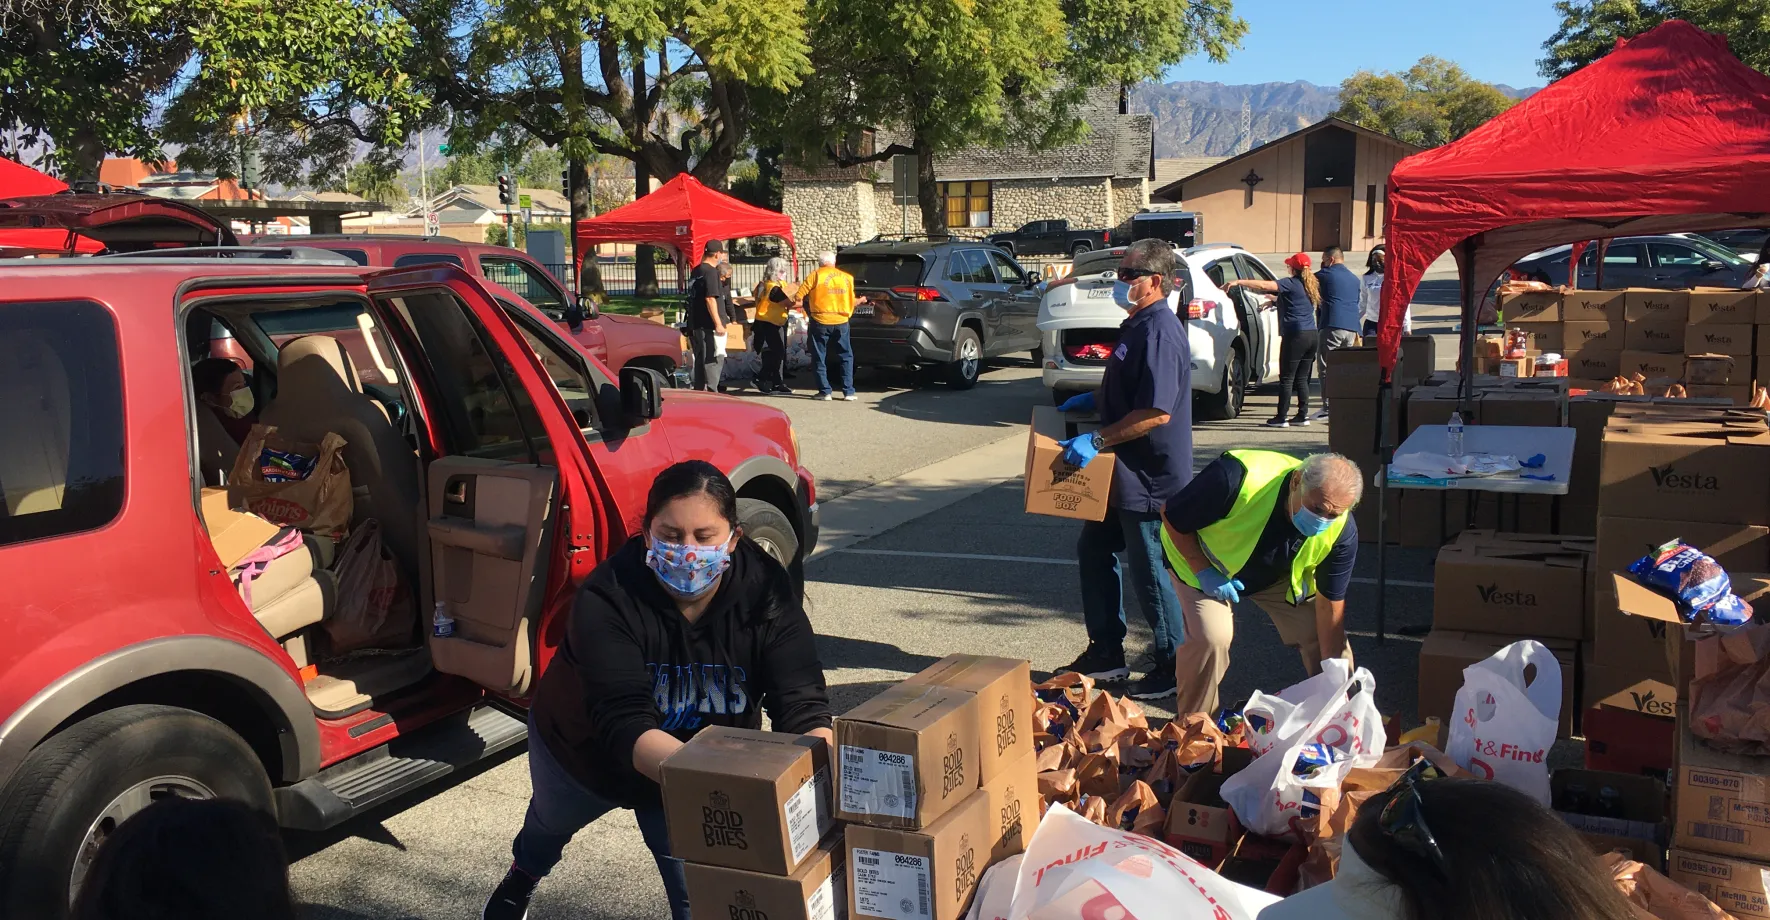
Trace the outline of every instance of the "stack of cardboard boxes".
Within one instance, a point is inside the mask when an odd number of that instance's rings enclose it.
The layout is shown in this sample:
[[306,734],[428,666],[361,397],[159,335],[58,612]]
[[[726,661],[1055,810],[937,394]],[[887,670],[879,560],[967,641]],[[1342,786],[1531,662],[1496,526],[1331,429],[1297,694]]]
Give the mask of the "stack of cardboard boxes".
[[1033,735],[1028,661],[954,654],[837,719],[836,817],[845,822],[849,917],[889,920],[957,920],[964,915],[984,871],[993,863],[1023,850],[1042,816]]

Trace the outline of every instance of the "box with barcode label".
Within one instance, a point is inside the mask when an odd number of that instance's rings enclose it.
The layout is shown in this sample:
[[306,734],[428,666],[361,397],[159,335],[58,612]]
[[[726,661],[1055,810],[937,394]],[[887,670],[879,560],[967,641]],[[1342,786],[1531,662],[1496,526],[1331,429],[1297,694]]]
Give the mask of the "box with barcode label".
[[1733,917],[1749,920],[1770,920],[1770,865],[1677,849],[1673,849],[1668,856],[1666,874],[1672,879],[1702,895]]
[[828,746],[813,737],[724,727],[708,727],[663,762],[661,774],[662,791],[673,856],[697,863],[781,875],[793,874],[834,826]]
[[955,807],[920,831],[851,825],[845,829],[848,870],[849,912],[851,920],[954,920],[964,916],[981,876],[991,863],[990,798],[985,790],[974,790]]
[[1679,740],[1673,815],[1674,825],[1672,846],[1686,850],[1742,857],[1761,861],[1770,859],[1770,775],[1766,775],[1766,759],[1725,753],[1710,748],[1690,731],[1687,707],[1680,701],[1677,720]]
[[825,839],[792,875],[783,876],[690,863],[684,866],[692,916],[736,920],[840,920],[848,915],[845,857],[842,835],[838,832]]
[[981,784],[987,785],[1011,765],[1034,753],[1032,715],[1035,699],[1028,688],[1031,684],[1030,664],[1027,660],[967,654],[953,654],[905,680],[904,684],[935,684],[976,694],[974,713],[980,745],[978,774]]
[[901,684],[888,689],[836,720],[836,813],[840,820],[884,827],[915,829],[926,827],[979,787],[979,746],[974,693],[933,684]]

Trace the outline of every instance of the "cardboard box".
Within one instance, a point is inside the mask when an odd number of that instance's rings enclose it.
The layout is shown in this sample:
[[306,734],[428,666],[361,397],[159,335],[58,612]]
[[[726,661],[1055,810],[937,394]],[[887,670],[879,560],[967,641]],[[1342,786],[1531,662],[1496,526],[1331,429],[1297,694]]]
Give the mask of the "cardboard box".
[[1570,469],[1569,490],[1564,503],[1564,521],[1566,517],[1565,505],[1588,506],[1595,509],[1598,501],[1600,464],[1602,455],[1603,434],[1616,402],[1601,395],[1572,397],[1568,404],[1568,426],[1575,430],[1574,452]]
[[983,790],[989,801],[989,864],[994,863],[1023,851],[1035,832],[1041,818],[1042,797],[1038,788],[1037,754],[1029,748],[1024,756],[1002,767],[992,779],[984,784]]
[[1480,425],[1495,425],[1535,427],[1562,427],[1566,425],[1568,397],[1563,393],[1528,390],[1501,390],[1480,393]]
[[990,803],[986,791],[974,788],[962,801],[922,831],[851,825],[845,829],[850,919],[875,918],[879,920],[959,920],[964,914],[989,863],[989,841],[991,837]]
[[1225,748],[1218,770],[1202,770],[1189,776],[1173,798],[1168,808],[1164,839],[1183,853],[1208,867],[1220,865],[1231,853],[1245,832],[1240,822],[1221,797],[1221,786],[1231,777],[1252,762],[1252,752],[1244,748]]
[[1763,474],[1770,465],[1770,435],[1758,429],[1717,424],[1620,424],[1614,417],[1604,435],[1601,469],[1600,513],[1640,518],[1746,524],[1770,523],[1770,477]]
[[1570,825],[1583,832],[1608,837],[1638,840],[1655,845],[1662,844],[1666,836],[1667,791],[1664,782],[1652,777],[1575,768],[1561,768],[1550,775],[1551,798],[1558,815]]
[[1582,730],[1585,736],[1585,766],[1590,769],[1651,776],[1664,780],[1671,779],[1674,758],[1675,740],[1674,720],[1605,706],[1587,708],[1582,715]]
[[[1594,592],[1594,606],[1592,632],[1593,660],[1609,667],[1620,669],[1635,676],[1637,680],[1649,680],[1672,684],[1674,680],[1666,649],[1667,624],[1661,621],[1624,614],[1608,576],[1600,574]],[[1601,518],[1600,529],[1604,526]]]
[[1685,338],[1685,351],[1689,354],[1718,354],[1739,357],[1750,357],[1753,352],[1755,326],[1738,324],[1706,324],[1688,328]]
[[1514,324],[1508,327],[1524,331],[1530,335],[1531,348],[1540,353],[1554,352],[1563,353],[1563,324],[1557,323],[1553,324],[1538,322]]
[[1640,352],[1662,354],[1682,354],[1685,349],[1685,343],[1688,327],[1683,323],[1681,314],[1675,323],[1670,316],[1626,323],[1622,343],[1625,352]]
[[1687,385],[1699,385],[1723,387],[1733,382],[1733,377],[1737,372],[1735,358],[1724,354],[1694,354],[1686,357],[1684,379]]
[[1761,860],[1770,858],[1770,774],[1765,771],[1763,758],[1723,753],[1709,747],[1691,734],[1686,706],[1680,703],[1678,718],[1679,743],[1674,791],[1672,844],[1675,848]]
[[1029,434],[1025,475],[1025,511],[1029,513],[1100,522],[1106,515],[1115,460],[1110,450],[1102,451],[1083,469],[1062,461],[1063,449],[1058,442],[1097,429],[1099,424],[1069,419],[1053,406],[1034,407]]
[[1562,348],[1558,349],[1566,355],[1587,350],[1621,351],[1624,336],[1623,325],[1620,321],[1614,323],[1605,321],[1576,321],[1561,323]]
[[704,729],[664,762],[660,776],[673,855],[691,862],[785,876],[793,873],[834,826],[827,746],[820,740],[804,736],[715,726]]
[[[1416,387],[1407,394],[1405,429],[1408,435],[1423,425],[1445,425],[1454,412],[1460,411],[1461,401],[1455,387]],[[1464,425],[1481,424],[1479,397],[1464,415]]]
[[1564,322],[1593,322],[1613,324],[1621,324],[1624,320],[1624,304],[1625,292],[1618,290],[1601,291],[1575,290],[1564,293],[1562,301],[1562,318]]
[[975,694],[938,685],[899,685],[884,691],[835,720],[838,766],[836,796],[838,819],[884,827],[914,829],[926,827],[978,788],[979,745]]
[[276,536],[281,527],[251,512],[234,510],[229,507],[228,492],[225,488],[202,488],[200,492],[200,510],[207,533],[224,568],[230,569],[244,557]]
[[1623,353],[1619,350],[1613,350],[1606,348],[1590,347],[1581,349],[1568,355],[1569,377],[1593,381],[1606,382],[1623,373]]
[[1743,407],[1749,405],[1753,396],[1754,388],[1752,384],[1724,385],[1711,385],[1689,384],[1686,388],[1687,395],[1693,399],[1708,399],[1724,401],[1730,405]]
[[1593,570],[1600,584],[1612,573],[1625,571],[1630,564],[1674,539],[1681,539],[1714,558],[1727,570],[1740,573],[1770,571],[1770,528],[1757,525],[1720,524],[1687,521],[1622,517],[1607,515],[1600,518]]
[[[1719,649],[1718,638],[1688,639],[1683,628],[1684,622],[1674,601],[1634,580],[1629,574],[1611,574],[1610,582],[1618,608],[1625,618],[1639,621],[1653,628],[1660,639],[1660,649],[1673,686],[1681,698],[1686,696],[1699,644],[1715,642],[1705,659],[1720,660],[1727,654]],[[1735,572],[1730,574],[1735,595],[1753,605],[1770,592],[1770,576]]]
[[904,685],[930,684],[965,691],[975,696],[972,710],[976,735],[980,741],[978,772],[980,784],[987,785],[1011,765],[1034,753],[1032,714],[1034,701],[1028,689],[1031,684],[1030,663],[1025,660],[954,653],[903,681]]
[[1511,542],[1499,534],[1475,536],[1466,532],[1460,540],[1439,550],[1434,568],[1433,629],[1580,640],[1584,637],[1587,573],[1593,550],[1591,540],[1565,540],[1552,545],[1534,542]]
[[1557,291],[1529,291],[1512,294],[1501,294],[1498,299],[1498,310],[1506,323],[1559,323],[1562,294]]
[[1537,360],[1535,355],[1526,357],[1502,359],[1493,362],[1493,371],[1503,378],[1529,378],[1533,376]]
[[1678,325],[1688,324],[1690,296],[1689,291],[1671,291],[1652,289],[1629,289],[1624,292],[1624,321],[1630,325],[1644,323],[1650,325],[1665,325],[1675,319]]
[[[1599,663],[1588,645],[1584,666],[1582,704],[1588,710],[1599,707],[1653,718],[1668,722],[1675,716],[1677,692],[1673,684],[1639,676],[1627,669]],[[1671,740],[1668,734],[1667,756],[1669,761]]]
[[1398,364],[1394,372],[1392,382],[1398,387],[1416,385],[1436,371],[1436,341],[1433,335],[1404,335],[1401,340]]
[[[1417,717],[1421,720],[1436,716],[1445,725],[1450,725],[1456,694],[1463,684],[1463,671],[1468,666],[1488,658],[1506,646],[1524,637],[1474,632],[1434,629],[1423,642],[1419,655],[1419,665]],[[1558,737],[1564,738],[1572,736],[1579,654],[1577,642],[1564,639],[1538,638],[1561,663],[1563,700],[1560,708]]]
[[1692,325],[1723,324],[1739,324],[1750,325],[1757,322],[1758,292],[1733,289],[1707,288],[1698,288],[1689,292],[1688,324]]
[[1770,920],[1770,865],[1674,847],[1668,854],[1666,873],[1671,879],[1693,890],[1733,917],[1745,920]]
[[1613,852],[1620,852],[1630,859],[1641,863],[1655,870],[1663,873],[1665,868],[1663,846],[1643,840],[1597,834],[1583,831],[1579,834],[1591,847],[1592,852],[1600,856]]
[[1620,361],[1622,375],[1631,377],[1638,373],[1646,378],[1650,386],[1655,382],[1667,383],[1678,380],[1683,374],[1684,357],[1681,351],[1661,353],[1657,352],[1631,350],[1623,352]]
[[[1350,398],[1374,399],[1378,391],[1381,375],[1378,350],[1374,345],[1336,349],[1326,352],[1322,391],[1328,399]],[[1397,377],[1401,374],[1398,362]]]
[[845,850],[841,833],[831,835],[792,875],[783,876],[688,862],[684,867],[691,910],[695,916],[739,920],[834,920],[847,914]]
[[[1763,356],[1770,356],[1770,325],[1755,325],[1754,330],[1754,355]],[[1764,304],[1770,304],[1770,298],[1764,298]]]
[[[1378,460],[1377,435],[1378,413],[1381,403],[1375,399],[1341,399],[1334,399],[1332,421],[1328,432],[1330,449],[1357,462],[1374,466]],[[1395,394],[1390,398],[1385,422],[1390,445],[1398,445],[1400,420],[1405,408],[1404,394]],[[1369,486],[1371,479],[1367,477],[1363,480]]]

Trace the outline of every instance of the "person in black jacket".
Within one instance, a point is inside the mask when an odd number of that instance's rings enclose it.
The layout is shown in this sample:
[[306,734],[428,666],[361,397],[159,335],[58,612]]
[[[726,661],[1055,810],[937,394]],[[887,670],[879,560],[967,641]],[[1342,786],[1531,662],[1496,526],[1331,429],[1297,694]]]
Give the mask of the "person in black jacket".
[[813,631],[786,570],[740,532],[733,485],[713,464],[694,459],[673,465],[657,476],[648,495],[644,535],[636,536],[594,570],[578,593],[564,640],[539,682],[530,713],[529,761],[533,790],[523,827],[513,843],[513,865],[484,908],[484,920],[521,920],[537,883],[555,865],[574,834],[616,807],[631,809],[659,867],[675,920],[689,918],[682,861],[672,858],[658,782],[662,762],[705,726],[716,725],[758,729],[765,708],[775,731],[813,735],[833,744],[831,708]]

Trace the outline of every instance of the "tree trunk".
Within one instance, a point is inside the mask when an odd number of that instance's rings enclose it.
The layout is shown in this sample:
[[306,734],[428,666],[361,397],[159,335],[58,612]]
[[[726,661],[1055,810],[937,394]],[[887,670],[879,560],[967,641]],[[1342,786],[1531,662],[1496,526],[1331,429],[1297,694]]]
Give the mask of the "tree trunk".
[[918,172],[917,195],[924,233],[933,238],[946,237],[948,233],[944,204],[937,184],[934,163],[934,152],[931,144],[917,131],[912,145],[916,155]]
[[[654,247],[642,244],[635,247],[635,296],[643,298],[654,298],[659,296],[659,288],[656,275]],[[647,79],[644,50],[635,53],[632,75],[632,93],[635,119],[641,136],[648,130],[650,115],[645,102]],[[635,201],[649,193],[650,172],[642,161],[635,160],[634,165],[634,195]]]
[[570,193],[571,222],[568,228],[576,286],[579,294],[593,297],[599,303],[606,302],[606,293],[602,281],[594,247],[581,252],[575,231],[577,222],[592,215],[594,191],[586,164],[581,158],[568,158],[567,170]]

